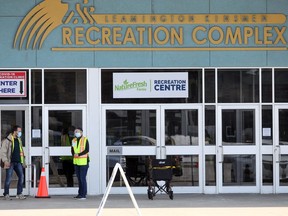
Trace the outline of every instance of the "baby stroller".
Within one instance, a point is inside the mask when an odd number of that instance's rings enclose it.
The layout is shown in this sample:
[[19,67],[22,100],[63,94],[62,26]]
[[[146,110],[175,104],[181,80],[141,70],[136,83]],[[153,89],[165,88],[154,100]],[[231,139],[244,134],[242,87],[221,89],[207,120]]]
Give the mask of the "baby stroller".
[[[164,192],[168,195],[171,200],[173,200],[173,192],[170,183],[172,179],[172,175],[173,173],[172,171],[173,167],[172,162],[171,160],[163,159],[156,159],[152,160],[152,166],[150,166],[148,180],[149,178],[148,185],[148,191],[147,189],[148,197],[149,199],[153,200],[153,197],[159,192]],[[165,184],[161,186],[156,182],[159,181],[165,181]]]

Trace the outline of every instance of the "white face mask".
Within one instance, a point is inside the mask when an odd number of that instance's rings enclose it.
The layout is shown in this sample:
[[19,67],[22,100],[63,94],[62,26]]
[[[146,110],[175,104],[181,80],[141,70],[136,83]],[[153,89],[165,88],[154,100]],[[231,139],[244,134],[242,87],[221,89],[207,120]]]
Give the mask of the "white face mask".
[[75,135],[75,137],[79,138],[80,136],[81,138],[81,133],[80,132],[76,132]]
[[20,130],[17,134],[17,135],[19,139],[22,135],[22,132]]

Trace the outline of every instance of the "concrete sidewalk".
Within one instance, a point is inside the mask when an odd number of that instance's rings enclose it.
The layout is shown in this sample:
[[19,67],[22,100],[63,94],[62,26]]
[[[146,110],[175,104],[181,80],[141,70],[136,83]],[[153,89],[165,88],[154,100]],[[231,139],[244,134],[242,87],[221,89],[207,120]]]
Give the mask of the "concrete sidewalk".
[[[196,194],[175,194],[174,200],[170,200],[168,196],[163,194],[157,194],[154,200],[148,200],[147,195],[135,195],[136,200],[140,209],[142,216],[189,216],[193,215],[206,216],[221,216],[259,216],[288,216],[288,194],[274,195],[244,194],[210,195]],[[88,197],[88,199],[83,201],[76,201],[70,196],[51,196],[51,199],[37,199],[29,196],[26,200],[16,200],[15,197],[11,201],[3,200],[0,201],[0,214],[4,216],[37,216],[77,216],[82,215],[89,216],[96,215],[102,196],[98,196]],[[109,195],[105,206],[102,213],[103,216],[123,216],[138,215],[128,194],[126,195]]]

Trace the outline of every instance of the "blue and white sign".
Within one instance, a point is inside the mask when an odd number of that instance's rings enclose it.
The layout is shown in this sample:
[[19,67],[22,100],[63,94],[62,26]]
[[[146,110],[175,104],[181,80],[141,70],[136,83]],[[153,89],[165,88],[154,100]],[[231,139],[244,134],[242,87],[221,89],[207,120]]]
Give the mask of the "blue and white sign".
[[188,72],[178,72],[169,73],[165,72],[161,73],[157,72],[158,73],[113,73],[113,98],[188,98]]
[[24,71],[1,71],[0,74],[0,97],[26,97],[26,72]]

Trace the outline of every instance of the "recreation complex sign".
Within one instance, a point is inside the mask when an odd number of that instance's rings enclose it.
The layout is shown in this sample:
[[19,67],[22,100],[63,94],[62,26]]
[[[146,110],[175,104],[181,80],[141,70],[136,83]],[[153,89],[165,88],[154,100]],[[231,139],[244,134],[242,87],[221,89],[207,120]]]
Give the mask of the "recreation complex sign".
[[14,48],[40,49],[51,32],[57,28],[61,28],[59,39],[55,46],[51,47],[52,51],[162,51],[187,51],[210,50],[267,50],[282,51],[287,50],[286,19],[286,14],[97,14],[93,6],[89,6],[89,0],[84,0],[82,4],[78,3],[74,5],[57,1],[44,0],[37,5],[24,17],[17,30],[14,40]]

